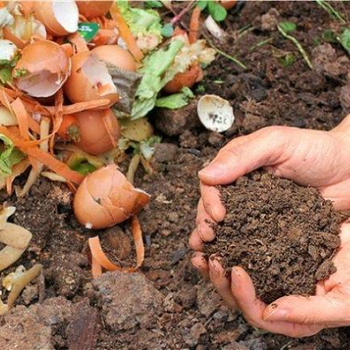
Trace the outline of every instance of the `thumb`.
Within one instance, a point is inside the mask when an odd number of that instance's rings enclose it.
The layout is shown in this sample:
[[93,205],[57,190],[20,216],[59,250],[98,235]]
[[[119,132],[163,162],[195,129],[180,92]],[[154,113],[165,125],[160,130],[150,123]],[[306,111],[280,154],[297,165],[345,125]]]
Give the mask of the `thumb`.
[[349,318],[350,308],[345,296],[342,298],[333,296],[331,292],[324,296],[309,296],[311,297],[293,296],[283,297],[277,300],[265,309],[263,315],[263,319],[267,321],[284,321],[301,324],[310,324],[326,325],[327,327],[336,326],[341,326],[345,321],[349,322]]
[[233,142],[227,145],[209,165],[198,173],[200,180],[209,185],[222,185],[231,183],[240,177],[250,172],[263,166],[268,166],[276,164],[283,153],[286,140],[286,135],[285,130],[274,127],[264,129],[264,132],[257,132],[254,138],[254,134],[250,135],[249,140],[245,142]]

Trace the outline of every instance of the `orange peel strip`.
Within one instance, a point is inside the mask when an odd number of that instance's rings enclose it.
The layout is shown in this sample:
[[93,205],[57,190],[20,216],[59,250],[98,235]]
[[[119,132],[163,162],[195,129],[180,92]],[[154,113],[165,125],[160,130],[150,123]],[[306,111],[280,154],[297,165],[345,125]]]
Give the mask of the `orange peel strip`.
[[141,50],[138,46],[136,40],[130,30],[130,29],[122,16],[118,7],[116,3],[110,8],[110,13],[112,17],[116,24],[118,30],[121,37],[124,41],[127,47],[130,52],[134,57],[137,62],[141,62],[144,57],[144,56]]
[[[35,146],[28,146],[28,144],[32,144],[33,141],[24,141],[12,131],[5,127],[0,126],[0,132],[10,139],[21,151],[25,153],[29,156],[42,163],[53,171],[62,176],[73,183],[79,184],[84,180],[84,176],[75,171],[71,170],[68,166],[57,159],[53,156],[48,153],[41,150]],[[37,141],[41,142],[44,140],[39,140]]]

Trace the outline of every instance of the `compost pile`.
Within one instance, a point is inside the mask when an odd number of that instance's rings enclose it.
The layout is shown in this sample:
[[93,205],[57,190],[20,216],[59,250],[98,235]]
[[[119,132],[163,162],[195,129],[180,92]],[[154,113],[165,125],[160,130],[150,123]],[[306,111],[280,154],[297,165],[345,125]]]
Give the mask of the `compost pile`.
[[207,245],[205,250],[208,255],[214,254],[222,259],[223,266],[229,269],[233,266],[242,266],[250,275],[256,288],[258,297],[268,304],[280,297],[288,295],[314,295],[317,281],[327,278],[337,270],[330,260],[340,244],[340,224],[346,217],[345,213],[336,212],[331,202],[324,200],[316,189],[300,186],[289,180],[278,178],[270,174],[262,172],[254,172],[241,178],[231,185],[220,188],[222,200],[227,209],[227,214],[223,222],[215,227],[216,238],[214,242]]

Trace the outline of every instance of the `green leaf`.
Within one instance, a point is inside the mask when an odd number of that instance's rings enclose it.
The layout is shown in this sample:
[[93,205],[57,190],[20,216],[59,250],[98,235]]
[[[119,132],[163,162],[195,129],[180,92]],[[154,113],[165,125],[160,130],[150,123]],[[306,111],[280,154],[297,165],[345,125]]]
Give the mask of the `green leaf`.
[[292,65],[296,60],[295,55],[294,57],[293,53],[287,53],[285,56],[280,58],[279,60],[282,66],[284,67],[288,67]]
[[280,22],[279,25],[285,33],[289,33],[295,31],[297,27],[295,23],[289,22]]
[[162,27],[161,34],[165,37],[171,37],[173,34],[174,29],[171,23],[167,23]]
[[[157,50],[147,56],[143,61],[143,66],[139,71],[143,76],[135,95],[136,95],[135,102],[133,106],[131,115],[132,119],[137,119],[143,117],[154,108],[157,96],[160,90],[165,86],[168,81],[163,78],[164,74],[174,62],[175,58],[182,48],[184,44],[182,40],[172,40],[168,47]],[[173,76],[178,72],[173,72],[172,78]]]
[[1,134],[0,135],[0,139],[3,143],[2,151],[0,153],[0,175],[2,176],[6,176],[11,175],[13,166],[18,163],[23,159],[25,158],[25,155],[20,151],[16,148],[14,146],[13,142],[5,136]]
[[7,67],[5,67],[0,69],[0,81],[3,85],[7,84],[7,83],[12,81],[12,73],[11,68]]
[[150,1],[145,1],[144,3],[146,8],[162,8],[163,6],[162,2],[160,1],[154,0],[156,1],[148,0]]
[[338,40],[346,51],[350,54],[350,30],[349,28],[345,28],[342,34],[337,38]]
[[225,8],[215,1],[209,1],[208,4],[208,10],[210,14],[216,22],[220,22],[224,20],[227,16],[227,12]]
[[78,164],[72,167],[72,169],[78,172],[83,175],[86,175],[95,171],[97,168],[88,162],[81,162],[83,163],[78,163]]
[[23,68],[19,68],[21,69],[16,69],[14,72],[13,77],[16,78],[22,77],[26,76],[29,72],[25,69]]
[[189,88],[186,87],[179,93],[168,96],[159,98],[156,101],[156,107],[162,108],[173,109],[171,110],[178,109],[184,107],[188,105],[190,99],[195,97],[195,96]]
[[322,37],[326,42],[333,43],[337,42],[336,34],[331,30],[325,30],[322,35]]
[[[208,0],[198,0],[197,2],[197,6],[203,11],[207,6],[208,4]],[[209,1],[210,3],[210,0]]]

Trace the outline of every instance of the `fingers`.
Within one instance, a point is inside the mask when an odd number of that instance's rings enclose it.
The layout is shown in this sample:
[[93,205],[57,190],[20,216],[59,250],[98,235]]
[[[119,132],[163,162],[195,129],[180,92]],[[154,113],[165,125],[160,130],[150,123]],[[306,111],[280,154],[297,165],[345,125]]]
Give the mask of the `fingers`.
[[219,222],[223,220],[226,214],[226,210],[221,201],[220,194],[219,190],[213,186],[209,186],[202,182],[200,184],[201,196],[203,204],[205,210],[209,215],[215,222]]
[[273,322],[263,319],[263,317],[266,306],[263,302],[257,299],[252,280],[246,272],[241,267],[233,267],[231,275],[231,289],[233,296],[247,321],[257,328],[261,328],[271,332],[282,334],[292,337],[302,337],[314,335],[324,328],[320,325],[304,325],[296,323],[286,322]]
[[209,268],[207,260],[205,258],[204,254],[200,252],[195,252],[197,253],[194,253],[191,260],[193,265],[198,271],[205,279],[209,279]]
[[215,237],[214,231],[213,230],[210,225],[215,223],[214,222],[211,217],[206,211],[204,207],[202,199],[200,199],[198,205],[197,216],[196,221],[197,227],[197,231],[199,236],[204,242],[208,242],[212,241]]
[[350,308],[348,304],[347,296],[337,297],[331,292],[324,296],[310,296],[310,297],[294,296],[282,297],[265,309],[263,316],[264,320],[275,321],[283,321],[313,325],[322,325],[326,327],[335,327],[349,324],[350,318]]
[[200,237],[196,228],[192,233],[189,240],[189,244],[190,248],[196,251],[202,251],[203,249],[203,241]]
[[237,310],[237,304],[234,298],[230,289],[230,282],[223,268],[220,263],[216,260],[209,258],[209,275],[212,282],[215,287],[227,306],[233,309]]
[[279,160],[280,156],[284,153],[284,145],[288,142],[286,139],[289,134],[284,127],[269,127],[252,134],[247,138],[240,142],[233,142],[226,146],[224,150],[205,168],[199,172],[199,176],[200,180],[208,185],[228,184],[236,180],[241,176],[263,166],[268,166],[276,164]]

